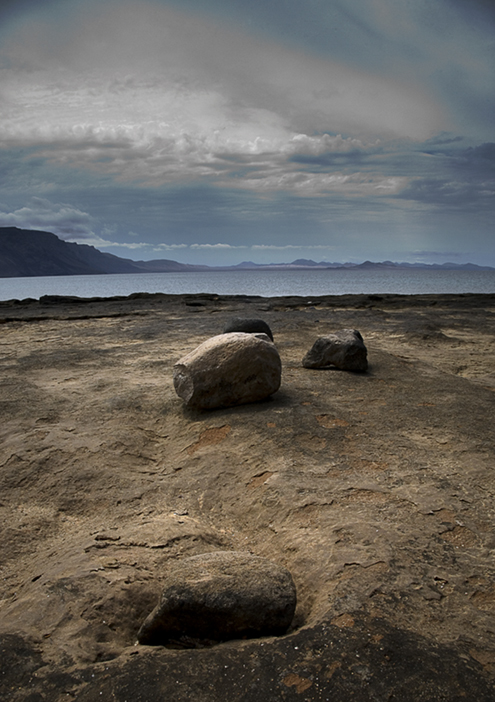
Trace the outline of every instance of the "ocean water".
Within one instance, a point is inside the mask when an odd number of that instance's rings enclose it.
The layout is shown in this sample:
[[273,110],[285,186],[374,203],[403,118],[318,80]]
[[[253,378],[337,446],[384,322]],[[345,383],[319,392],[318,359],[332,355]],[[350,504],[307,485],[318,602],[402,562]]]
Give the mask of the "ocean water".
[[6,278],[0,279],[0,300],[35,298],[45,295],[67,295],[81,297],[100,297],[125,296],[137,292],[176,294],[191,293],[202,293],[259,295],[264,297],[297,295],[304,296],[393,293],[402,294],[495,293],[495,270],[476,271],[460,270],[405,269],[371,270],[328,269],[304,270],[261,270],[216,271],[176,273],[124,274],[77,276]]

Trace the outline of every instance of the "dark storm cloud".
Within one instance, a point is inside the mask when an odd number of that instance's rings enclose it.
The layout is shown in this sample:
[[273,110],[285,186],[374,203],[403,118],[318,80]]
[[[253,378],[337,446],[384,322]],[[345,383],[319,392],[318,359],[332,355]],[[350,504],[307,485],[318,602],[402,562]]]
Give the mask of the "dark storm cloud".
[[487,24],[495,24],[495,6],[492,0],[448,0],[447,4],[463,13],[470,21],[476,21],[482,23],[482,24],[486,30],[488,29]]
[[495,143],[491,142],[487,142],[475,147],[470,147],[461,154],[460,163],[464,166],[475,169],[478,173],[491,172],[495,174]]
[[466,181],[448,181],[440,179],[423,178],[415,180],[406,187],[397,197],[405,199],[415,200],[432,205],[440,205],[466,212],[467,210],[478,211],[493,206],[490,200],[495,196],[494,183],[491,184],[491,190],[487,190],[487,184],[477,182],[473,183]]
[[234,263],[253,254],[272,258],[272,252],[297,252],[297,256],[341,259],[415,256],[414,252],[470,252],[475,228],[482,258],[492,250],[493,216],[493,73],[491,15],[485,4],[446,0],[396,0],[272,1],[210,0],[104,0],[32,1],[0,5],[0,221],[46,229],[123,254],[128,249],[149,259],[164,251],[176,251],[189,260],[209,254]]
[[440,135],[426,141],[425,146],[430,145],[433,147],[438,146],[442,146],[454,144],[458,144],[464,140],[463,137],[459,136]]
[[366,159],[366,154],[359,150],[355,150],[344,153],[326,153],[316,156],[309,154],[297,154],[290,157],[289,161],[293,163],[306,165],[316,167],[326,168],[335,166],[350,165],[361,165]]
[[441,158],[441,164],[435,177],[414,178],[396,197],[414,200],[432,205],[436,205],[465,212],[493,213],[493,203],[495,196],[495,143],[485,143],[467,149],[449,150],[446,155],[436,151],[436,156]]
[[[0,21],[7,21],[23,13],[34,6],[35,0],[3,0],[0,4]],[[43,0],[39,0],[38,5],[42,5]]]

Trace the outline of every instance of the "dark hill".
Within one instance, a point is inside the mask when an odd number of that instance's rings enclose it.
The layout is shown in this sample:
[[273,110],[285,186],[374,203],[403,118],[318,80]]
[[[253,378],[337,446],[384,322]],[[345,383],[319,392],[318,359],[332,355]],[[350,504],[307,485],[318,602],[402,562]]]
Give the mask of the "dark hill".
[[54,234],[48,232],[32,230],[25,230],[14,227],[0,228],[0,277],[79,275],[140,272],[139,268],[132,261],[120,258],[108,253],[103,253],[91,246],[65,242],[60,239]]
[[135,261],[99,251],[95,247],[83,244],[65,242],[52,233],[43,231],[21,229],[16,227],[0,227],[0,277],[17,277],[127,273],[173,272],[201,270],[210,268],[207,266],[184,264],[172,260],[164,259],[150,261]]

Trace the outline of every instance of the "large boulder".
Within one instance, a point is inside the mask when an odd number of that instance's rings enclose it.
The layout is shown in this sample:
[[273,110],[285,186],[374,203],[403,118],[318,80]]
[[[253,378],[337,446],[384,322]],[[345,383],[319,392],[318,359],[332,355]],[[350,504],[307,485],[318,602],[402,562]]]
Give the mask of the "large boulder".
[[163,591],[160,602],[146,619],[138,632],[138,642],[147,645],[177,644],[192,647],[233,639],[284,634],[291,623],[296,605],[296,589],[290,573],[287,569],[264,558],[245,552],[214,552],[186,558],[174,563],[166,574]]
[[265,334],[256,334],[236,332],[216,336],[209,339],[175,364],[173,374],[174,387],[177,393],[185,402],[188,407],[199,409],[211,409],[255,402],[266,398],[278,390],[281,382],[281,361],[277,349]]
[[268,324],[264,320],[256,318],[249,318],[233,317],[226,325],[224,328],[224,333],[238,332],[253,333],[265,333],[273,342],[273,334]]
[[302,363],[305,368],[323,368],[332,365],[342,370],[363,372],[367,370],[368,366],[367,355],[367,350],[362,337],[359,331],[351,329],[343,329],[323,337],[318,338],[312,347],[304,357]]

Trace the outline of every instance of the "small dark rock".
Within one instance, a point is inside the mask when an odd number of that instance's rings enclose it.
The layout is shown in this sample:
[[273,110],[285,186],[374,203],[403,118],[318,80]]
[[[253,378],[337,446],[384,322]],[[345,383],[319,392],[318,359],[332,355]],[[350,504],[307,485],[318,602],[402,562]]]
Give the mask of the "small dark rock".
[[138,633],[138,642],[147,645],[177,644],[187,647],[206,645],[225,640],[284,634],[291,623],[296,605],[296,590],[291,575],[287,569],[264,558],[258,557],[246,552],[214,552],[184,559],[173,564],[166,576],[161,600],[142,625]]
[[242,318],[234,317],[228,322],[223,331],[223,333],[237,332],[254,333],[265,333],[273,342],[273,334],[268,324],[263,320],[255,318]]
[[332,365],[342,370],[362,372],[366,371],[368,367],[367,356],[367,350],[362,337],[359,331],[350,329],[344,329],[323,337],[318,338],[312,347],[304,357],[302,363],[305,368],[322,368]]

